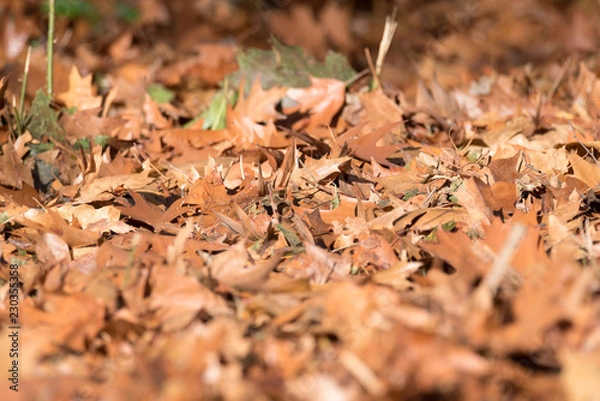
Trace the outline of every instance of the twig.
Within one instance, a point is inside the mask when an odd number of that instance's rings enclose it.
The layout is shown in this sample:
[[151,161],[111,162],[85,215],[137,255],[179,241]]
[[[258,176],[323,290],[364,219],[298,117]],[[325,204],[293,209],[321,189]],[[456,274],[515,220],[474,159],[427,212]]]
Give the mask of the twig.
[[26,59],[22,84],[20,96],[19,107],[19,115],[22,117],[24,114],[24,104],[28,79],[30,65],[31,51],[31,45],[28,48]]
[[387,16],[381,41],[380,41],[377,60],[376,65],[376,72],[378,79],[381,73],[383,62],[389,50],[392,41],[394,36],[395,31],[397,27],[396,16],[397,9],[395,7],[391,16]]
[[379,44],[377,60],[374,67],[373,65],[370,54],[366,48],[365,51],[369,68],[372,72],[374,80],[372,89],[374,90],[381,87],[381,82],[380,80],[383,63],[388,52],[392,41],[393,40],[395,31],[397,27],[397,22],[395,21],[397,9],[395,7],[391,16],[387,16],[386,19],[382,38]]
[[368,48],[364,49],[367,61],[369,72],[370,70],[372,77],[373,75],[373,85],[372,89],[374,90],[382,86],[380,82],[379,77],[376,72],[376,68],[373,62],[371,54]]
[[49,21],[48,28],[47,51],[47,93],[49,97],[53,97],[53,50],[54,34],[55,12],[55,0],[49,0]]
[[583,148],[586,152],[587,155],[591,157],[596,165],[600,166],[600,164],[596,158],[593,153],[581,140],[571,120],[568,120],[569,125],[571,130],[572,130],[575,137],[578,142]]
[[562,66],[560,70],[547,95],[548,99],[551,100],[555,94],[564,78],[567,72],[571,66],[573,59],[572,57],[569,57],[566,61]]
[[526,231],[526,227],[521,224],[514,224],[502,248],[495,259],[490,270],[474,294],[474,298],[478,305],[486,309],[491,306],[491,299],[497,292],[500,286],[510,269],[510,263]]

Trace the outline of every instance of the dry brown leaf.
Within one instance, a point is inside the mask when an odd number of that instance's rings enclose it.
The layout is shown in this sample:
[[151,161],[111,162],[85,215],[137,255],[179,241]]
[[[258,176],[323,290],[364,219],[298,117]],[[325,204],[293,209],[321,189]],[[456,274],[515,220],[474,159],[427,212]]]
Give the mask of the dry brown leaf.
[[[519,2],[407,2],[396,17],[399,26],[384,63],[380,90],[370,90],[368,69],[347,81],[314,77],[305,88],[279,87],[263,90],[258,80],[226,110],[224,130],[202,130],[203,116],[225,76],[237,69],[236,48],[265,44],[264,22],[282,43],[301,45],[321,61],[330,45],[356,66],[365,64],[361,49],[378,47],[385,18],[384,2],[261,2],[205,0],[153,0],[136,4],[137,22],[101,2],[94,2],[102,25],[85,18],[56,18],[53,91],[59,94],[50,107],[78,107],[75,113],[59,112],[69,142],[106,135],[108,142],[91,150],[47,137],[34,140],[23,126],[36,90],[46,87],[45,46],[33,47],[22,117],[19,113],[26,43],[38,41],[46,16],[26,1],[5,1],[0,8],[0,223],[0,348],[11,348],[8,333],[15,290],[20,304],[20,398],[49,400],[94,399],[236,400],[489,399],[595,400],[600,340],[597,262],[600,252],[598,61],[592,51],[600,39],[600,6],[594,2],[523,0]],[[333,56],[314,64],[295,51],[274,53],[282,70],[333,78],[344,68]],[[169,103],[154,104],[146,90],[157,81],[176,94]],[[242,75],[260,76],[260,62],[242,64]],[[12,364],[9,352],[0,352],[0,368]],[[45,186],[49,166],[55,179]],[[247,60],[262,53],[246,52]]]
[[245,289],[259,289],[264,283],[268,275],[275,267],[280,260],[280,256],[276,256],[264,261],[253,261],[246,248],[244,241],[240,241],[230,248],[214,257],[209,266],[212,276],[218,281],[224,284]]
[[64,103],[67,108],[75,108],[80,111],[90,109],[99,109],[102,103],[102,97],[96,95],[96,91],[92,85],[92,73],[82,78],[76,66],[72,66],[69,78],[69,90],[56,96]]
[[71,258],[69,247],[58,235],[51,233],[43,233],[36,245],[36,254],[40,261],[47,266],[51,266],[63,262],[69,262]]
[[30,187],[34,187],[33,179],[31,171],[23,162],[12,143],[7,143],[2,146],[2,155],[0,155],[0,184],[17,189],[21,189],[25,183]]
[[188,276],[183,276],[172,269],[163,267],[156,267],[150,276],[149,283],[152,296],[147,300],[149,309],[155,312],[162,331],[169,332],[179,330],[190,324],[202,309],[213,317],[232,314],[224,300],[200,284],[195,278]]
[[[249,94],[245,97],[240,98],[236,104],[234,110],[240,115],[248,118],[255,122],[263,122],[274,121],[283,117],[275,108],[285,94],[287,89],[282,87],[274,87],[267,90],[263,90],[258,76],[252,84]],[[242,88],[244,81],[242,81]]]
[[105,313],[103,304],[90,295],[79,293],[64,295],[46,293],[42,302],[42,308],[36,306],[32,300],[28,300],[22,304],[23,312],[23,327],[37,327],[36,331],[25,331],[23,342],[30,345],[31,360],[39,363],[44,358],[59,352],[62,346],[77,352],[84,352],[88,347],[90,342],[100,331],[104,326]]
[[383,125],[367,133],[363,133],[364,124],[359,125],[348,130],[336,139],[337,142],[340,147],[347,143],[347,146],[352,150],[353,156],[361,160],[369,162],[374,160],[379,164],[388,167],[396,166],[387,159],[399,150],[405,147],[405,145],[394,143],[390,140],[385,140],[385,136],[389,136],[390,132],[399,127],[400,123],[396,122]]
[[0,185],[0,196],[2,196],[7,204],[11,203],[22,206],[25,206],[29,208],[33,208],[37,207],[41,204],[41,200],[37,191],[31,186],[23,182],[21,189],[12,190],[4,187]]
[[84,184],[80,187],[78,196],[76,199],[78,203],[88,203],[94,201],[114,199],[114,191],[127,189],[132,190],[138,190],[145,187],[155,180],[149,176],[151,170],[145,170],[140,173],[132,174],[114,175],[105,177],[85,179]]
[[309,116],[297,122],[293,125],[293,129],[298,130],[305,128],[311,128],[330,124],[333,117],[340,109],[344,103],[345,95],[345,83],[339,80],[310,77],[311,82],[311,86],[307,88],[289,88],[286,93],[286,96],[296,102],[299,106],[284,110],[285,115],[297,111],[301,113],[309,113]]
[[255,145],[272,146],[281,146],[281,135],[278,133],[272,120],[268,120],[266,124],[260,124],[255,122],[253,118],[245,116],[230,108],[227,109],[227,131],[229,132],[232,142],[244,149],[252,149]]
[[600,181],[600,166],[596,163],[589,162],[583,159],[575,154],[569,154],[568,157],[571,167],[573,170],[573,174],[572,176],[582,181],[588,185],[588,189],[597,186]]

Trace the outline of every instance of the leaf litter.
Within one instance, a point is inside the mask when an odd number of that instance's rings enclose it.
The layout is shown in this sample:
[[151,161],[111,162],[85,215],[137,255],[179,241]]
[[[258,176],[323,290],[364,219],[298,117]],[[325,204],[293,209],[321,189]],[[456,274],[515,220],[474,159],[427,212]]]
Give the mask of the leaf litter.
[[[471,6],[459,1],[404,6],[395,44],[423,52],[416,61],[419,72],[396,73],[403,52],[392,49],[378,90],[349,66],[359,64],[354,35],[367,47],[375,44],[365,30],[350,30],[350,21],[374,27],[382,20],[380,11],[357,7],[354,11],[334,1],[311,10],[309,2],[293,2],[282,9],[262,4],[260,12],[273,36],[258,49],[218,38],[228,31],[252,38],[252,13],[233,2],[198,1],[187,13],[156,0],[136,10],[86,2],[95,12],[71,10],[59,17],[56,35],[64,46],[57,56],[56,98],[41,89],[42,69],[32,68],[26,93],[27,115],[15,117],[24,43],[37,40],[36,13],[26,12],[20,2],[4,2],[0,50],[0,216],[2,224],[0,278],[0,347],[9,350],[9,265],[18,265],[21,335],[20,395],[27,399],[70,400],[184,400],[535,399],[596,400],[600,391],[599,198],[597,55],[589,53],[600,37],[592,22],[599,6],[585,2],[572,5],[525,1],[529,14],[485,0]],[[172,20],[181,22],[153,45],[138,36],[142,30],[154,38]],[[414,25],[415,17],[429,17],[439,29],[434,35]],[[96,12],[118,33],[100,35]],[[311,33],[297,38],[290,26],[302,27]],[[10,367],[8,352],[3,352],[0,365]],[[490,46],[483,46],[476,35],[486,35]],[[3,384],[2,399],[14,396]],[[544,48],[535,38],[546,31]],[[345,54],[326,52],[329,44]]]

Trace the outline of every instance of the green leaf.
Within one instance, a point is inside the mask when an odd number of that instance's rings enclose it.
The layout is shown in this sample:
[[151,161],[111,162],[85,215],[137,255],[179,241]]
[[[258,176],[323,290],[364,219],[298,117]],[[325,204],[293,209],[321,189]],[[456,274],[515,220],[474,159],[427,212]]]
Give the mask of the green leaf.
[[447,222],[443,224],[442,223],[442,228],[444,231],[449,232],[455,229],[456,225],[456,222],[453,220],[451,220]]
[[322,66],[317,65],[315,69],[311,70],[312,75],[319,78],[334,78],[343,81],[347,81],[354,77],[357,73],[351,67],[346,57],[339,53],[329,51]]
[[452,181],[449,191],[450,192],[452,193],[457,191],[463,183],[462,179],[459,178]]
[[[64,17],[70,20],[73,20],[83,18],[93,23],[100,21],[100,15],[97,9],[92,2],[84,0],[55,0],[55,12],[57,16]],[[44,1],[42,4],[42,11],[47,15],[49,10],[48,1]]]
[[157,83],[154,83],[148,87],[147,91],[149,95],[155,102],[160,103],[168,103],[172,101],[175,96],[174,92]]
[[[77,150],[81,148],[81,149],[86,150],[90,150],[90,142],[88,138],[80,138],[73,144],[73,148]],[[103,149],[109,141],[110,137],[106,135],[99,135],[95,137],[94,136],[93,141],[95,145],[101,145]]]
[[100,145],[103,149],[106,146],[110,138],[110,136],[106,135],[99,135],[95,137],[94,138],[94,142],[96,145]]
[[225,80],[224,88],[216,93],[211,100],[208,109],[200,115],[204,119],[202,128],[214,130],[224,129],[226,125],[226,113],[228,104],[234,104],[236,100],[236,94],[228,90],[228,79]]
[[11,216],[5,212],[4,211],[1,215],[0,213],[0,224],[4,224],[11,219]]
[[71,106],[73,107],[67,108],[66,107],[62,109],[64,113],[69,114],[67,115],[73,116],[78,110],[76,106]]
[[311,85],[310,76],[321,78],[332,78],[345,81],[357,74],[350,66],[345,57],[341,54],[330,52],[322,64],[313,57],[304,53],[300,47],[287,46],[272,38],[272,50],[250,49],[240,52],[237,58],[240,70],[231,75],[233,85],[239,85],[242,77],[246,78],[247,89],[256,78],[260,77],[262,87],[266,90],[274,86],[295,87],[307,87]]
[[[25,264],[26,262],[25,260],[18,258],[13,257],[10,262],[11,264],[15,264],[19,266],[21,266]],[[26,250],[20,249],[18,250],[17,251],[17,255],[22,256],[27,256]]]
[[404,194],[402,198],[403,201],[407,201],[411,198],[419,194],[419,190],[416,188],[414,188],[409,190],[405,193]]
[[483,236],[478,230],[474,229],[469,229],[467,232],[467,236],[472,240],[479,239],[483,237]]
[[85,150],[89,150],[90,148],[90,146],[88,138],[80,138],[76,140],[77,141],[73,144],[73,148],[76,150],[82,149]]
[[284,236],[286,240],[293,248],[297,248],[302,246],[302,242],[300,238],[291,230],[287,228],[281,224],[276,224],[275,227],[280,231],[281,231]]
[[436,233],[437,231],[437,227],[434,227],[431,232],[425,237],[425,241],[431,242],[435,242],[438,240],[437,237]]
[[330,209],[333,210],[339,207],[341,203],[341,199],[338,191],[337,190],[337,186],[334,185],[334,196],[330,202]]
[[54,149],[55,145],[54,143],[49,143],[45,142],[47,143],[31,143],[27,145],[29,147],[31,155],[34,156],[50,150]]
[[31,119],[28,125],[28,129],[34,138],[40,140],[45,137],[50,137],[59,141],[64,140],[64,132],[62,128],[58,123],[58,113],[50,107],[51,101],[52,99],[40,89],[38,89],[32,103],[29,113]]
[[469,150],[467,153],[467,158],[470,162],[474,163],[478,161],[481,156],[481,150]]
[[135,7],[131,5],[124,2],[118,2],[115,6],[115,11],[118,17],[128,23],[134,23],[140,20],[140,14],[139,10]]

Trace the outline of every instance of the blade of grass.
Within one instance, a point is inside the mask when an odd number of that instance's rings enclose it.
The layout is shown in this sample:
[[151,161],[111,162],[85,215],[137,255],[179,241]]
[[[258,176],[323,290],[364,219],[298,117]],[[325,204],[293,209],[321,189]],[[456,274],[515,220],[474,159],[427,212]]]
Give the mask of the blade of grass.
[[397,11],[394,9],[391,16],[387,16],[386,18],[383,35],[379,45],[377,61],[374,67],[373,67],[370,55],[366,49],[368,63],[373,75],[373,82],[370,90],[375,90],[381,87],[381,81],[380,83],[382,69],[384,60],[389,50],[392,40],[393,40],[395,31],[397,27],[397,23],[395,20]]
[[49,97],[53,97],[53,53],[54,33],[55,11],[55,0],[49,0],[49,19],[48,28],[47,51],[47,93]]
[[27,54],[26,59],[22,84],[20,96],[19,107],[18,111],[20,116],[24,116],[24,104],[28,79],[30,62],[31,54],[31,46],[29,46]]
[[396,11],[398,10],[394,9],[391,16],[387,16],[385,22],[384,31],[380,42],[377,60],[376,63],[376,73],[378,77],[380,77],[383,64],[385,58],[388,52],[396,30],[397,26],[396,17]]

